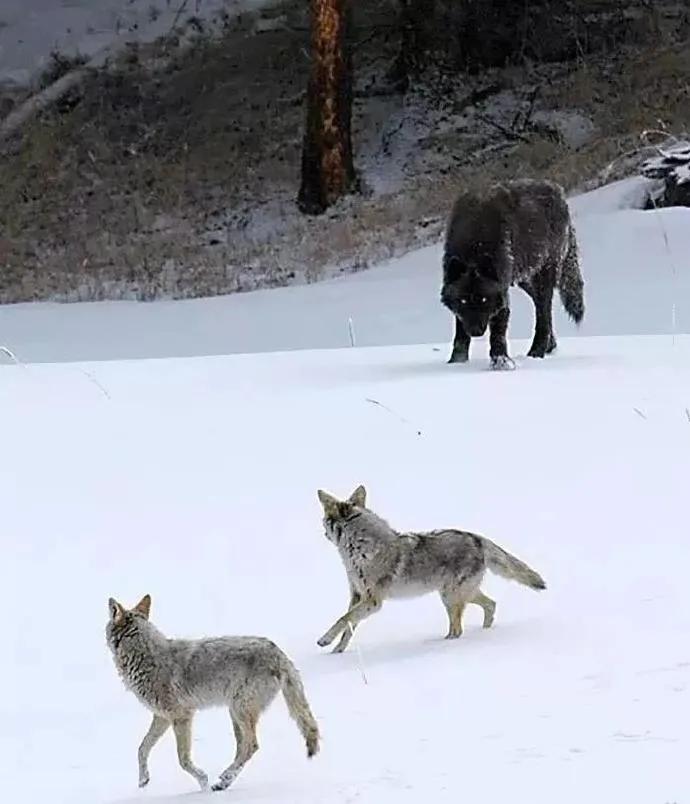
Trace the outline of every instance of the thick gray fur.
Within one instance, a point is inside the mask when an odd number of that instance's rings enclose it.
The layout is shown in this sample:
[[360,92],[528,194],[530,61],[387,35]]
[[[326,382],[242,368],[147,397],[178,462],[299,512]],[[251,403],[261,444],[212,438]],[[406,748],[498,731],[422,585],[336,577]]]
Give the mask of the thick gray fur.
[[324,509],[324,526],[326,538],[337,547],[346,571],[351,593],[350,607],[318,641],[319,646],[326,646],[342,636],[333,652],[345,651],[358,623],[380,609],[384,599],[420,596],[432,592],[439,592],[449,618],[448,638],[458,638],[462,633],[462,615],[468,602],[481,606],[484,612],[484,628],[493,624],[496,603],[481,592],[480,585],[487,570],[536,590],[546,589],[545,582],[538,573],[487,538],[464,531],[448,529],[419,533],[399,533],[384,520],[366,507],[366,490],[360,485],[347,501],[341,501],[321,490],[318,495]]
[[305,740],[309,758],[318,752],[319,744],[318,727],[307,701],[298,671],[284,652],[266,638],[233,636],[194,640],[168,639],[149,621],[150,597],[146,596],[133,609],[127,610],[113,599],[109,601],[110,618],[106,628],[106,638],[117,669],[125,685],[153,715],[152,723],[139,748],[139,784],[142,788],[149,782],[148,759],[151,750],[171,724],[175,733],[179,763],[205,790],[209,778],[191,760],[191,730],[193,714],[200,709],[223,705],[229,710],[237,745],[234,761],[220,776],[213,790],[223,790],[232,784],[246,763],[258,749],[256,730],[259,717],[281,690],[290,713]]
[[550,181],[517,180],[491,186],[482,194],[464,193],[458,198],[453,208],[447,229],[443,261],[442,303],[455,315],[455,334],[450,362],[465,362],[468,358],[471,338],[483,335],[488,326],[490,333],[490,355],[494,368],[509,368],[513,365],[508,355],[506,336],[510,313],[509,289],[513,284],[520,287],[532,298],[535,308],[535,330],[529,356],[541,358],[555,350],[557,345],[552,320],[552,302],[554,289],[558,288],[563,305],[571,318],[579,325],[584,315],[584,284],[580,268],[576,236],[563,188]]

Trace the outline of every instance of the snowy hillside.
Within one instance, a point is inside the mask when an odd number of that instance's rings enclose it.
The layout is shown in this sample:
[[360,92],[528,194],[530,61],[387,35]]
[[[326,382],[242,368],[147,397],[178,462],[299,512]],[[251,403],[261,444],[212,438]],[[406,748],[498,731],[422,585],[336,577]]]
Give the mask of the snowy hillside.
[[[333,348],[349,345],[348,318],[352,318],[357,346],[449,342],[453,326],[449,315],[440,304],[440,246],[433,246],[362,273],[312,285],[192,301],[143,303],[39,304],[0,306],[0,344],[12,349],[21,361],[58,361],[204,355],[314,348]],[[579,332],[567,319],[558,301],[554,305],[556,327],[561,336],[585,335],[664,334],[673,331],[690,333],[690,266],[687,260],[689,209],[683,208],[646,212],[639,210],[647,184],[643,179],[621,182],[571,200],[580,241],[586,286],[587,314]],[[510,336],[528,338],[532,335],[533,306],[523,292],[514,291]]]
[[[0,601],[4,612],[0,754],[3,800],[17,804],[156,804],[208,799],[178,767],[170,735],[152,752],[150,788],[137,791],[136,748],[148,724],[148,715],[120,685],[103,641],[109,595],[132,605],[146,592],[153,594],[153,621],[168,634],[260,633],[274,638],[297,662],[324,735],[323,752],[310,763],[282,703],[275,705],[260,728],[261,749],[228,795],[234,801],[273,804],[396,804],[527,801],[536,804],[624,801],[628,804],[688,802],[686,761],[690,744],[687,480],[690,475],[690,337],[563,339],[559,356],[506,373],[446,366],[429,346],[92,364],[0,367],[0,402],[3,412],[3,547]],[[455,525],[482,531],[539,569],[550,586],[541,595],[490,576],[484,588],[499,601],[495,629],[482,632],[477,611],[469,611],[465,635],[457,643],[444,642],[445,614],[437,597],[389,604],[356,633],[353,650],[341,656],[326,655],[314,642],[347,602],[345,580],[337,555],[322,535],[316,487],[345,495],[360,481],[368,485],[371,505],[403,529]],[[227,713],[216,709],[198,717],[193,752],[198,765],[215,775],[235,751]]]
[[0,9],[0,83],[25,84],[46,66],[52,51],[71,57],[91,57],[106,50],[116,51],[127,43],[152,41],[193,16],[209,20],[220,13],[235,14],[243,11],[258,9],[269,4],[269,0],[158,0],[3,0]]

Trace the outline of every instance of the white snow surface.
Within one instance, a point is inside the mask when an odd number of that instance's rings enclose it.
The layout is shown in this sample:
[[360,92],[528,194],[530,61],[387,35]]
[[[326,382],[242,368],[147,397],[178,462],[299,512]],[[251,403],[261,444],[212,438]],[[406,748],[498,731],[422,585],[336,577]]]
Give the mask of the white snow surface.
[[[560,353],[546,361],[521,360],[517,372],[492,373],[480,358],[463,367],[448,366],[432,345],[178,359],[0,367],[0,403],[3,413],[1,605],[4,614],[0,748],[3,800],[15,804],[127,804],[219,800],[295,804],[395,804],[528,801],[532,804],[688,802],[687,760],[690,743],[690,630],[687,489],[690,466],[690,336],[562,339]],[[168,635],[263,634],[277,641],[298,664],[323,733],[323,751],[311,762],[282,702],[276,703],[260,725],[260,750],[228,794],[199,794],[192,779],[177,767],[170,733],[153,750],[149,788],[137,790],[136,750],[150,717],[118,680],[103,638],[110,594],[131,606],[146,592],[153,596],[152,620]],[[478,611],[469,608],[462,639],[445,642],[446,615],[437,596],[391,603],[358,630],[349,653],[333,657],[314,643],[347,604],[346,581],[336,551],[322,536],[317,487],[345,496],[361,481],[369,488],[370,505],[401,528],[460,527],[482,532],[536,567],[549,583],[543,594],[488,576],[483,589],[499,601],[495,628],[482,631]],[[213,776],[228,764],[235,749],[226,711],[210,709],[195,721],[194,760]],[[523,356],[527,342],[512,345]]]
[[[640,183],[625,183],[573,200],[586,273],[588,314],[580,338],[558,313],[560,350],[544,362],[523,358],[530,341],[512,339],[517,371],[488,372],[485,343],[476,343],[468,366],[446,365],[450,321],[438,302],[438,246],[364,273],[317,285],[192,302],[143,304],[31,305],[0,308],[0,344],[12,348],[25,365],[0,365],[0,408],[3,412],[1,609],[4,613],[0,711],[0,773],[4,801],[20,804],[169,804],[213,799],[272,804],[395,804],[478,802],[687,804],[687,759],[690,746],[690,629],[687,488],[690,471],[690,335],[687,209],[648,213],[625,209]],[[118,679],[103,638],[109,595],[131,606],[146,592],[153,596],[152,620],[169,636],[260,634],[274,639],[296,661],[323,733],[323,751],[310,762],[281,701],[260,722],[260,750],[228,794],[203,794],[178,766],[170,733],[153,750],[149,788],[137,790],[136,751],[150,717]],[[488,575],[483,589],[498,600],[496,626],[482,631],[479,611],[469,608],[462,639],[445,642],[446,615],[436,595],[391,603],[358,630],[348,653],[336,657],[316,647],[316,640],[344,609],[348,596],[340,558],[323,536],[316,488],[344,496],[363,481],[372,507],[401,529],[464,528],[485,534],[542,572],[549,588],[541,594]],[[212,777],[230,763],[235,747],[226,711],[210,709],[197,717],[192,755]],[[531,310],[518,293],[511,335],[531,335]],[[264,350],[296,351],[138,360],[106,359]],[[346,347],[350,315],[359,348]]]
[[[0,305],[0,345],[11,349],[22,362],[40,362],[205,355],[338,347],[349,345],[348,318],[352,318],[357,346],[400,345],[449,341],[452,336],[452,318],[440,303],[441,245],[433,245],[372,269],[311,285],[186,301]],[[555,323],[559,336],[690,333],[690,266],[687,259],[690,210],[683,208],[647,212],[637,209],[649,187],[649,180],[632,178],[570,200],[581,248],[587,310],[583,324],[578,330],[566,316],[557,297],[554,301]],[[513,292],[510,334],[518,338],[531,337],[533,329],[533,304],[521,290]]]
[[207,21],[223,11],[232,14],[258,9],[271,4],[273,0],[3,0],[0,4],[0,83],[23,85],[31,81],[39,71],[45,67],[52,52],[58,52],[64,55],[92,57],[105,51],[113,52],[127,43],[143,43],[153,41],[193,15]]

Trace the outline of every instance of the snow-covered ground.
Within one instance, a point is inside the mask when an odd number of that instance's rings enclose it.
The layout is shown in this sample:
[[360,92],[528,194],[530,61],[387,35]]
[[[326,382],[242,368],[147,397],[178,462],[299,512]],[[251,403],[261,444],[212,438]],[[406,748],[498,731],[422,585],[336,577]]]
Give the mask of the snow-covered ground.
[[[491,373],[483,363],[447,367],[430,345],[165,360],[0,367],[0,403],[3,413],[1,607],[4,612],[0,752],[3,800],[15,804],[165,803],[207,800],[176,764],[173,740],[168,734],[152,754],[150,788],[136,790],[136,748],[148,724],[148,715],[120,685],[103,640],[108,595],[133,605],[145,592],[153,594],[153,620],[168,634],[260,633],[274,638],[297,662],[324,735],[322,754],[310,762],[281,702],[273,707],[259,729],[262,748],[228,795],[235,801],[298,804],[377,804],[529,801],[538,804],[624,801],[628,804],[688,802],[687,759],[690,742],[690,609],[688,602],[687,483],[690,471],[690,337],[654,337],[563,339],[560,354],[547,362],[524,361],[516,373]],[[499,601],[496,627],[482,632],[477,611],[469,611],[464,638],[447,644],[445,613],[437,597],[392,603],[358,631],[350,653],[325,656],[314,641],[343,609],[348,594],[339,559],[321,533],[317,486],[344,496],[360,481],[369,487],[371,505],[401,528],[466,527],[485,533],[542,571],[550,587],[541,595],[490,576],[484,588]],[[227,712],[213,709],[197,719],[193,752],[199,765],[215,775],[235,752]]]
[[221,12],[233,14],[270,5],[272,0],[2,0],[0,7],[0,83],[26,84],[46,65],[52,52],[58,52],[64,55],[91,57],[105,50],[115,49],[131,42],[150,42],[170,31],[173,26],[183,23],[192,16],[208,20]]
[[[59,361],[206,355],[314,348],[335,348],[349,344],[348,318],[352,318],[356,343],[362,346],[433,343],[451,339],[452,320],[440,303],[440,246],[432,246],[371,270],[312,285],[190,301],[142,303],[38,304],[0,306],[0,345],[11,349],[22,362]],[[690,209],[669,209],[651,213],[629,208],[638,205],[647,181],[635,179],[618,183],[571,200],[581,245],[587,309],[584,323],[578,332],[566,317],[557,299],[554,306],[557,331],[561,336],[591,335],[659,334],[690,331],[690,265],[687,258]],[[533,333],[533,305],[519,289],[513,293],[513,310],[510,330],[512,337],[527,338]]]
[[[169,635],[264,634],[276,640],[297,662],[324,736],[322,753],[310,763],[282,702],[273,707],[260,727],[261,750],[228,794],[236,801],[296,804],[376,804],[480,802],[682,804],[689,803],[686,766],[690,740],[690,631],[687,484],[690,473],[690,335],[689,211],[647,213],[626,209],[639,185],[628,183],[573,200],[583,252],[589,314],[581,338],[558,316],[560,352],[543,362],[522,358],[529,342],[512,340],[518,371],[490,373],[482,343],[468,366],[445,365],[449,322],[438,302],[438,248],[432,248],[360,275],[312,286],[194,302],[149,304],[35,305],[0,308],[0,343],[14,349],[26,365],[0,365],[0,407],[3,413],[1,586],[4,652],[0,670],[0,773],[4,800],[17,804],[158,804],[207,799],[177,766],[172,738],[167,735],[152,753],[150,788],[137,790],[136,750],[149,716],[121,686],[103,641],[109,595],[132,606],[146,591],[153,596],[152,620]],[[358,630],[349,653],[332,657],[314,644],[348,600],[344,575],[336,552],[322,535],[317,487],[343,495],[365,482],[372,506],[400,528],[462,527],[483,532],[537,568],[546,578],[549,590],[539,594],[489,576],[484,589],[499,601],[495,629],[482,631],[478,611],[469,610],[465,636],[445,643],[445,613],[437,597],[391,603]],[[196,762],[213,775],[226,766],[235,749],[226,712],[214,709],[198,716],[193,749]],[[304,351],[108,362],[32,364],[39,361],[271,350],[279,348]],[[531,335],[530,305],[517,293],[513,335]],[[374,348],[323,348],[347,345],[347,316],[353,316],[358,344]]]

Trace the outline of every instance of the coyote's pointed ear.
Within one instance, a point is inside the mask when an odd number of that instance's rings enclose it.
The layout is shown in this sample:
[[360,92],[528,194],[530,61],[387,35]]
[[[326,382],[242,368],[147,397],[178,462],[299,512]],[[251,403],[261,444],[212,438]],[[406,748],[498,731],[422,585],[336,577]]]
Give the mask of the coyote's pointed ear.
[[112,621],[116,624],[120,623],[124,617],[125,613],[125,609],[113,598],[109,598],[108,602],[108,606],[110,615]]
[[367,493],[364,485],[359,485],[355,490],[350,496],[348,501],[354,506],[362,508],[366,507],[366,497]]
[[145,619],[149,619],[151,604],[151,597],[147,593],[137,604],[133,609],[133,611],[144,616]]
[[340,502],[335,497],[320,489],[317,492],[318,498],[322,505],[326,516],[338,517],[339,513]]

